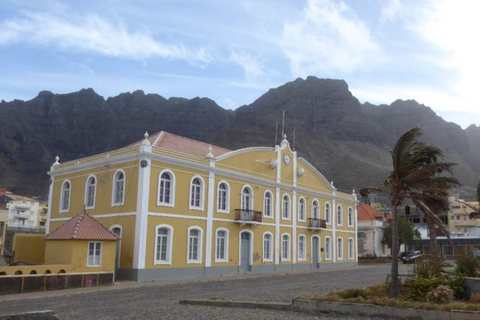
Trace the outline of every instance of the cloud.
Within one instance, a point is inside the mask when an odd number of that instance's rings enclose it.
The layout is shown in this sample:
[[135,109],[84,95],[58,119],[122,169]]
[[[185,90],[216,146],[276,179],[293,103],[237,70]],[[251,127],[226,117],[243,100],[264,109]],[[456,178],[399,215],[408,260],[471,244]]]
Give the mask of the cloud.
[[153,38],[149,31],[131,31],[122,23],[113,23],[95,13],[82,16],[57,15],[44,12],[24,12],[21,18],[16,18],[4,21],[0,26],[0,45],[19,42],[34,43],[46,46],[56,46],[64,50],[77,50],[83,52],[90,52],[108,56],[138,60],[154,57],[159,57],[167,59],[177,59],[204,63],[210,60],[208,49],[202,48],[190,48],[180,44],[170,44],[157,41]]
[[246,79],[250,82],[254,82],[258,80],[266,75],[265,67],[258,59],[247,53],[242,52],[242,53],[235,52],[231,52],[230,60],[241,67],[244,71]]
[[336,2],[329,0],[308,0],[300,20],[285,23],[283,27],[283,34],[280,46],[290,63],[290,67],[294,76],[305,76],[316,73],[334,72],[349,73],[362,69],[369,69],[383,59],[380,47],[373,38],[367,26],[357,18],[353,11],[342,2]]
[[404,6],[401,1],[402,0],[390,0],[386,1],[382,1],[381,4],[381,8],[380,23],[392,22],[393,21],[403,14],[404,10]]

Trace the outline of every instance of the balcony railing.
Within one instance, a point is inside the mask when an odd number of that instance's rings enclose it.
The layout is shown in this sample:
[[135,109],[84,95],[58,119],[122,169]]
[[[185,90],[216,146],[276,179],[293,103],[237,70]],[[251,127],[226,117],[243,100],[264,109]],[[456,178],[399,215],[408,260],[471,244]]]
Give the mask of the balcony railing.
[[262,222],[262,213],[259,211],[244,209],[235,209],[235,220],[239,222],[246,223],[258,222]]
[[326,220],[322,219],[309,218],[308,221],[308,225],[310,228],[317,229],[325,229],[326,227]]

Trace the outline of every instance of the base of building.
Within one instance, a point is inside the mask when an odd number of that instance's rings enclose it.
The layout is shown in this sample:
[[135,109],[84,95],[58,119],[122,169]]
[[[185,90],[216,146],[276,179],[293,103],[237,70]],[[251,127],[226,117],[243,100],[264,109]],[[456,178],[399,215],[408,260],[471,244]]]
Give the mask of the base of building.
[[340,268],[353,267],[359,264],[355,262],[337,262],[335,263],[320,263],[318,268],[313,268],[312,264],[293,264],[289,265],[285,264],[273,265],[256,265],[250,266],[250,271],[246,272],[240,266],[232,266],[220,267],[216,266],[212,267],[199,267],[177,268],[147,269],[119,269],[118,272],[117,279],[141,282],[167,280],[182,279],[233,275],[270,273],[307,270]]

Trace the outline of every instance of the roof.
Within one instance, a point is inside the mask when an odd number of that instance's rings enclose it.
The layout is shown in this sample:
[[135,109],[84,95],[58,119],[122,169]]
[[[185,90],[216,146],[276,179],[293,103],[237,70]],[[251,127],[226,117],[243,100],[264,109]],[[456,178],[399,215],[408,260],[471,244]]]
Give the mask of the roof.
[[117,236],[94,218],[85,212],[81,212],[63,224],[43,239],[48,240],[118,240]]
[[[369,205],[367,204],[359,204],[357,208],[358,212],[358,220],[361,221],[372,221],[376,220],[383,219],[384,215],[384,213],[375,209]],[[391,220],[391,216],[387,215],[387,220]]]
[[[193,156],[204,158],[209,151],[209,147],[212,147],[212,152],[215,157],[222,155],[231,151],[231,150],[199,141],[183,137],[163,131],[147,137],[152,146],[165,149],[174,151],[186,154]],[[142,140],[131,145],[140,145],[143,140]]]
[[9,194],[5,194],[6,196],[10,198],[14,201],[30,201],[39,202],[39,201],[25,196]]

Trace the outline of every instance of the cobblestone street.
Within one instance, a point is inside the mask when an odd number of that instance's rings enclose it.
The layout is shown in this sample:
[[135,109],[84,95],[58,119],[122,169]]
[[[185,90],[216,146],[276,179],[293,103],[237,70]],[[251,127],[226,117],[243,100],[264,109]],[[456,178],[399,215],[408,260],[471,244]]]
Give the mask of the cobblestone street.
[[[0,315],[39,310],[54,310],[61,319],[258,319],[359,319],[356,317],[344,317],[329,315],[312,315],[283,311],[179,305],[180,299],[211,298],[262,301],[290,301],[299,296],[321,294],[348,287],[365,287],[385,280],[386,276],[390,271],[390,265],[386,264],[343,269],[301,272],[285,274],[252,275],[211,279],[202,279],[145,283],[141,284],[121,282],[113,286],[35,293],[0,296]],[[400,265],[400,273],[406,273],[411,266]]]

